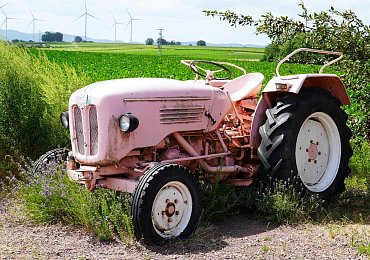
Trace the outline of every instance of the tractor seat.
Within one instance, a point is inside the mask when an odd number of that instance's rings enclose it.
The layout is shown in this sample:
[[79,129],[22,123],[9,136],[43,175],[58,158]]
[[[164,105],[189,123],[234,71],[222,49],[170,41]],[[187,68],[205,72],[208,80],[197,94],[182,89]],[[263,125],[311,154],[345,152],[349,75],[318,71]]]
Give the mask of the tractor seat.
[[256,96],[259,92],[262,86],[262,84],[264,77],[262,73],[248,73],[250,74],[246,74],[234,79],[223,86],[223,90],[225,93],[229,93],[230,97],[233,102],[239,101],[245,98],[253,96]]

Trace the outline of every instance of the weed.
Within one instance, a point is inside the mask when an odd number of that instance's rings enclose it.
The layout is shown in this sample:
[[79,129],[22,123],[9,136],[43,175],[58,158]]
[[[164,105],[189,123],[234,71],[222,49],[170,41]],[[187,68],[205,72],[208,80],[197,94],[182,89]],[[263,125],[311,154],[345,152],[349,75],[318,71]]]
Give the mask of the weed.
[[257,204],[257,208],[262,215],[267,219],[276,221],[280,223],[289,224],[304,222],[312,218],[312,216],[320,212],[323,207],[323,202],[316,195],[308,194],[303,194],[297,191],[295,186],[289,182],[275,181],[272,186],[275,188],[266,187],[266,188],[260,190]]
[[267,245],[263,245],[262,247],[261,245],[261,250],[264,252],[268,252],[269,251],[269,247]]
[[133,238],[133,230],[131,221],[128,195],[124,194],[118,194],[114,191],[101,189],[91,192],[87,191],[83,186],[70,181],[63,169],[62,165],[58,165],[50,161],[41,171],[33,171],[25,170],[29,177],[20,189],[19,194],[23,200],[25,205],[25,213],[30,219],[36,222],[47,223],[51,223],[59,221],[65,223],[79,225],[91,231],[101,240],[110,240],[118,236],[124,243],[131,243]]
[[358,250],[361,254],[365,254],[369,256],[370,256],[370,242],[366,243],[368,244],[362,244],[362,243],[358,245],[357,246]]

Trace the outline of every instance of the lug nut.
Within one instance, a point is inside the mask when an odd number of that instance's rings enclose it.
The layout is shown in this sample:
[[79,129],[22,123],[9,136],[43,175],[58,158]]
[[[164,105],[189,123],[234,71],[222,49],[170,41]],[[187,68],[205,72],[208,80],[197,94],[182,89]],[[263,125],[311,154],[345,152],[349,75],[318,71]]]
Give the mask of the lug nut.
[[309,152],[309,149],[307,147],[306,152]]
[[168,222],[172,222],[172,218],[168,218]]
[[310,140],[311,145],[313,142],[313,140]]
[[176,211],[175,214],[178,215],[179,215],[179,211]]
[[177,198],[176,200],[175,198],[174,203],[177,204],[178,202]]
[[165,215],[167,213],[164,211],[162,211],[162,215]]
[[319,145],[319,142],[316,142],[316,145]]
[[308,159],[308,162],[311,162],[311,159]]
[[171,201],[168,199],[167,198],[165,202],[168,203]]
[[321,155],[321,152],[319,150],[318,155]]
[[317,160],[314,160],[315,165],[317,162]]

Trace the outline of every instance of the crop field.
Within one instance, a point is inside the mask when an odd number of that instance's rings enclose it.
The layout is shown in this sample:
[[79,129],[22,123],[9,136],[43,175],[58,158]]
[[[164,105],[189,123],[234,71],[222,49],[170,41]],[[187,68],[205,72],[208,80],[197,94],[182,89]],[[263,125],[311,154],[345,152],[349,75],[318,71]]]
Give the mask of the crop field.
[[[194,76],[192,72],[180,62],[183,59],[189,59],[221,61],[225,61],[233,63],[244,68],[249,72],[262,72],[265,76],[265,83],[275,75],[275,63],[265,62],[259,62],[258,59],[262,57],[264,49],[242,48],[204,47],[179,46],[173,47],[169,46],[165,46],[162,57],[159,56],[158,51],[153,46],[139,45],[133,45],[130,49],[129,45],[113,44],[100,44],[96,43],[92,44],[87,43],[80,47],[73,47],[73,44],[66,44],[52,45],[52,49],[44,49],[46,54],[49,59],[59,64],[67,64],[75,68],[77,72],[87,75],[90,82],[119,78],[152,77],[170,78],[184,80],[192,79]],[[297,65],[287,64],[282,67],[283,74],[310,73],[317,72],[319,67],[311,65]],[[33,53],[37,54],[38,50],[32,50]]]
[[[163,46],[162,55],[167,56],[189,56],[190,54],[191,59],[219,59],[220,56],[224,59],[243,60],[252,60],[257,61],[263,56],[264,50],[263,48],[253,48],[241,47],[239,48],[231,47],[187,46],[175,46],[167,45]],[[117,43],[66,43],[56,44],[50,44],[50,48],[67,51],[88,52],[94,52],[135,54],[156,56],[160,55],[156,45],[125,44]]]

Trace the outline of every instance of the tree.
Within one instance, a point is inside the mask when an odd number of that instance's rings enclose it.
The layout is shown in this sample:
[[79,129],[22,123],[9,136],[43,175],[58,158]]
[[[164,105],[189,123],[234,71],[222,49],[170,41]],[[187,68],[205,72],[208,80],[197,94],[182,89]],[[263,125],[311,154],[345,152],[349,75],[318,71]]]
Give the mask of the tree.
[[206,46],[206,42],[204,40],[201,40],[197,41],[197,46]]
[[158,38],[157,40],[157,44],[164,45],[168,45],[167,39],[166,41],[164,38]]
[[147,38],[147,40],[145,42],[146,45],[153,45],[154,43],[154,42],[153,38]]
[[[366,136],[366,124],[370,124],[370,94],[368,80],[370,77],[370,27],[363,22],[353,11],[339,11],[333,7],[328,10],[310,14],[302,1],[299,5],[303,11],[299,14],[300,19],[295,19],[285,16],[275,16],[270,12],[262,15],[260,19],[255,19],[249,15],[237,14],[230,11],[221,12],[217,11],[203,11],[207,16],[218,17],[223,21],[227,21],[233,26],[255,26],[257,34],[265,34],[270,38],[271,43],[266,49],[266,54],[265,59],[270,60],[277,60],[284,56],[296,47],[309,47],[319,49],[340,51],[344,53],[344,58],[337,65],[338,71],[341,71],[341,77],[344,81],[347,87],[352,103],[351,108],[348,108],[350,116],[350,121],[351,127],[355,134],[362,136]],[[331,58],[327,56],[308,55],[295,58],[294,62],[306,62],[308,57],[309,63],[325,63]]]
[[79,43],[83,41],[82,37],[78,36],[76,36],[73,41],[77,43]]
[[63,34],[59,32],[54,33],[50,32],[45,32],[45,34],[43,34],[41,40],[45,42],[62,42],[63,40]]

